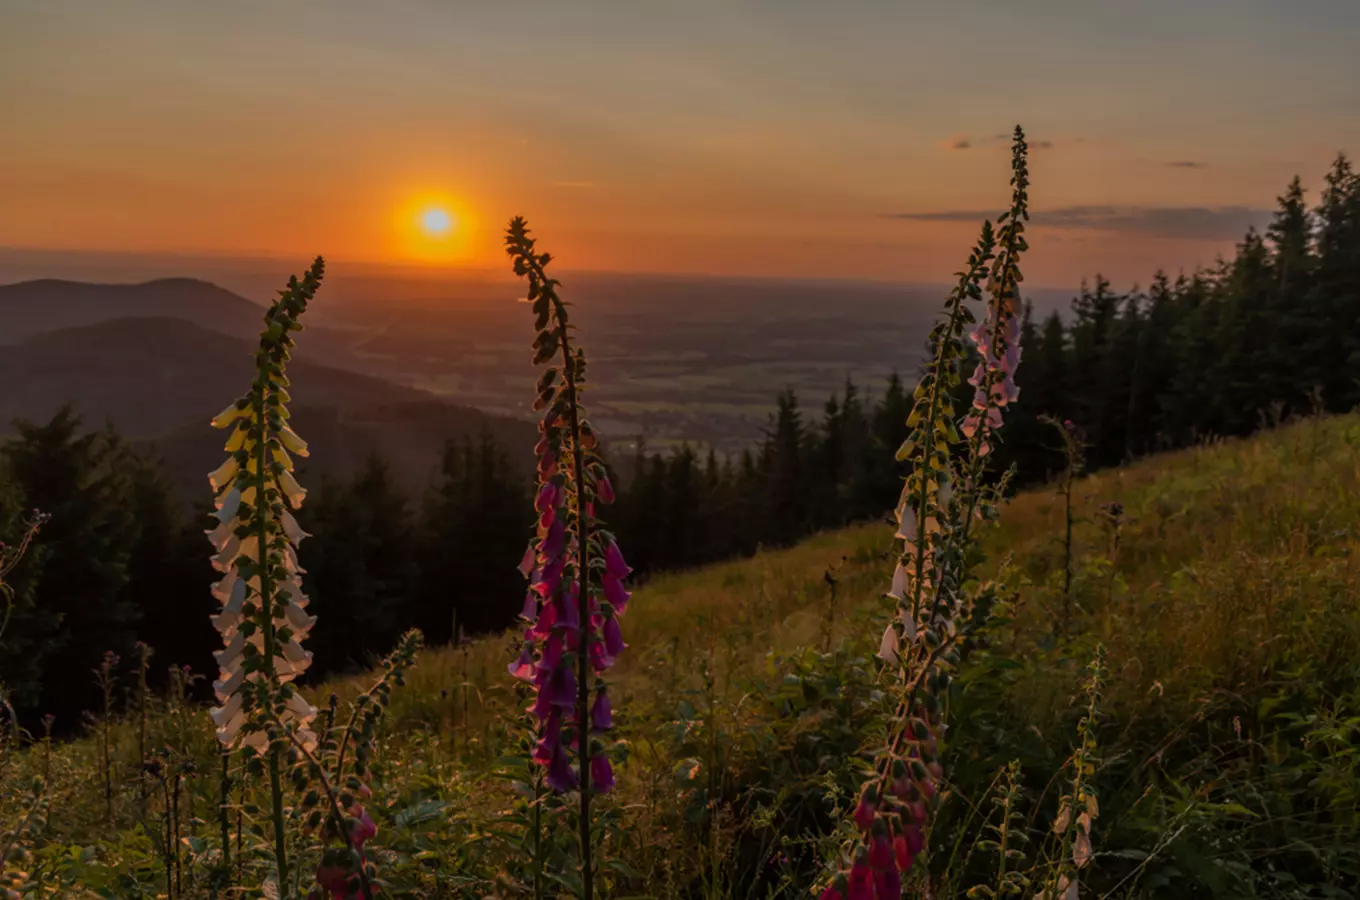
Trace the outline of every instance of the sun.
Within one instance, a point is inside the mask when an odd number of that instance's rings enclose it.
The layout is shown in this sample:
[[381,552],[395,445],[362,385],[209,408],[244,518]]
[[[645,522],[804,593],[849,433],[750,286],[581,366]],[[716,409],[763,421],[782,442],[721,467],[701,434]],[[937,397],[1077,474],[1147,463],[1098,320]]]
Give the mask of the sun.
[[445,190],[425,189],[412,191],[395,202],[392,207],[390,252],[394,258],[409,262],[442,265],[466,263],[474,257],[474,248],[481,234],[480,223],[474,207],[466,197]]
[[444,209],[435,207],[425,210],[421,216],[421,225],[425,232],[432,236],[442,236],[450,232],[454,226],[454,221],[449,212]]

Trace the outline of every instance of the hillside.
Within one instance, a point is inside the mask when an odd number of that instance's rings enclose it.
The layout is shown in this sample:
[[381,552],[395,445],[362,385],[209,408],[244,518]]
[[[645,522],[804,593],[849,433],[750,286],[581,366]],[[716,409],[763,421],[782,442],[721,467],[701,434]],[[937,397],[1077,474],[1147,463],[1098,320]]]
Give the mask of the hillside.
[[[231,402],[250,378],[254,343],[228,336],[178,318],[154,318],[125,318],[38,334],[13,347],[0,347],[0,377],[6,388],[0,396],[0,423],[20,417],[42,422],[69,402],[95,425],[108,421],[129,438],[152,437],[201,418],[205,409],[217,410]],[[430,400],[430,395],[367,376],[298,359],[290,372],[297,391],[315,406],[355,408]]]
[[136,284],[100,284],[52,279],[29,281],[0,286],[0,344],[14,344],[40,333],[88,325],[128,317],[175,318],[193,322],[202,327],[228,335],[246,338],[258,333],[263,307],[209,282],[188,278],[167,278]]
[[[44,422],[69,403],[91,428],[111,423],[120,433],[163,458],[168,478],[188,498],[202,495],[204,475],[220,462],[221,436],[208,427],[204,410],[220,410],[233,400],[251,376],[253,344],[174,318],[125,318],[34,335],[16,346],[0,347],[0,429],[8,430],[15,419]],[[312,475],[346,475],[354,472],[370,453],[378,452],[392,462],[407,487],[419,487],[437,464],[446,440],[488,432],[509,448],[531,445],[535,434],[533,423],[449,403],[426,393],[346,370],[325,366],[303,358],[289,367],[294,390],[308,402],[296,410],[297,428],[317,447]]]
[[[1063,505],[1049,488],[1020,495],[987,540],[992,563],[1018,591],[1011,619],[968,659],[956,682],[945,764],[949,789],[930,843],[935,896],[949,897],[975,870],[979,824],[967,812],[983,807],[997,767],[1019,760],[1025,813],[1051,819],[1053,780],[1071,751],[1086,666],[1098,641],[1106,647],[1108,674],[1098,722],[1100,816],[1094,834],[1098,856],[1083,878],[1099,897],[1142,883],[1150,897],[1347,896],[1360,879],[1360,771],[1348,746],[1360,739],[1355,709],[1360,651],[1360,535],[1360,416],[1309,420],[1247,440],[1202,446],[1082,480],[1076,486],[1072,595],[1062,596]],[[804,836],[839,820],[853,799],[836,794],[849,757],[875,740],[872,652],[882,625],[879,595],[888,584],[889,530],[876,523],[821,535],[788,550],[656,579],[635,593],[625,626],[630,648],[612,673],[615,714],[632,749],[607,806],[620,810],[628,826],[608,848],[654,896],[680,897],[718,880],[709,897],[806,896],[811,860]],[[378,860],[395,896],[444,896],[451,877],[483,897],[518,833],[490,774],[518,736],[517,705],[505,667],[514,639],[427,651],[395,696],[379,751],[387,770],[369,807],[379,822]],[[93,742],[56,749],[51,764],[57,792],[45,827],[53,855],[104,830],[94,782]],[[199,771],[215,771],[207,717],[173,705],[151,723],[153,745],[169,742],[199,757]],[[149,848],[107,844],[79,870],[88,885],[119,871],[153,885],[162,862]],[[135,727],[117,730],[114,755],[123,828],[135,820]],[[214,803],[216,775],[192,783],[202,805]],[[317,687],[352,697],[365,678]],[[723,810],[710,829],[705,791]],[[43,757],[31,752],[20,763],[32,770]],[[834,592],[823,576],[836,565]]]

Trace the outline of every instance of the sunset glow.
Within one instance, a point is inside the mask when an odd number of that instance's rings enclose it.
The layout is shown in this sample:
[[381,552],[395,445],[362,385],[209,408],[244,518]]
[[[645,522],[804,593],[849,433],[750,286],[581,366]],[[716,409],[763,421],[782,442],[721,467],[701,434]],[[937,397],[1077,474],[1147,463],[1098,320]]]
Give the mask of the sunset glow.
[[[380,17],[353,0],[326,5],[324,35],[315,32],[310,3],[247,7],[222,16],[197,4],[22,0],[0,33],[8,81],[25,87],[0,99],[0,114],[21,123],[0,146],[0,247],[289,255],[316,253],[366,262],[497,266],[501,230],[512,215],[525,214],[581,267],[637,271],[918,280],[945,280],[998,187],[996,171],[1011,126],[1024,121],[1033,141],[1035,176],[1032,283],[1072,285],[1098,268],[1119,281],[1146,280],[1153,269],[1207,265],[1268,216],[1276,197],[1297,173],[1315,202],[1323,173],[1338,150],[1360,151],[1360,4],[1309,0],[1240,17],[1229,0],[1079,5],[1050,0],[1017,6],[789,3],[775,20],[739,3],[620,6],[595,0],[540,10],[526,30],[510,5],[399,4]],[[966,42],[979,60],[1000,58],[1021,32],[1030,47],[1024,77],[1005,91],[981,90],[1003,76],[955,73],[954,48]],[[275,138],[303,107],[316,124]]]
[[433,236],[441,236],[448,232],[453,226],[452,219],[446,211],[436,208],[425,211],[421,218],[422,224],[427,233]]
[[468,204],[448,191],[422,191],[409,197],[396,208],[390,256],[391,261],[443,265],[480,264],[480,258],[486,256],[476,248],[476,221]]

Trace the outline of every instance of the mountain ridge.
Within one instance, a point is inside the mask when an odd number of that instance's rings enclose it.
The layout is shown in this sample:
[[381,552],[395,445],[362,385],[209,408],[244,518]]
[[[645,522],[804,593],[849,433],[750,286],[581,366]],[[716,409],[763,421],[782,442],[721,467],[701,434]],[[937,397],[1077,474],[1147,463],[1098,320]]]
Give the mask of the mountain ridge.
[[0,285],[0,344],[13,344],[40,333],[55,331],[126,317],[168,317],[180,319],[237,337],[244,337],[259,330],[265,307],[209,281],[188,277],[172,277],[127,284],[89,282],[52,278],[32,280]]
[[[203,476],[221,460],[221,434],[209,427],[210,417],[233,401],[251,378],[254,344],[174,317],[124,317],[34,335],[16,345],[0,345],[0,433],[12,432],[14,419],[44,422],[68,406],[90,427],[109,425],[138,447],[163,458],[171,483],[188,500],[202,490]],[[414,388],[300,357],[290,364],[291,389],[299,399],[294,411],[298,429],[318,448],[317,475],[349,476],[374,452],[389,459],[399,480],[410,489],[420,489],[434,472],[446,441],[488,432],[506,447],[531,445],[537,434],[531,422],[462,405]]]

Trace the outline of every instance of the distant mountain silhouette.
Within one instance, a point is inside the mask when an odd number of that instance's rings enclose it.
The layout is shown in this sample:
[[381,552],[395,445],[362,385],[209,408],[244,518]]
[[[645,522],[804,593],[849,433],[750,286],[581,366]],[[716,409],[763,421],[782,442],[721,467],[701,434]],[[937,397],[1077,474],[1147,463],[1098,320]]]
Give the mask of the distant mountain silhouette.
[[[221,461],[222,434],[209,427],[209,420],[244,390],[251,379],[254,342],[231,337],[178,318],[126,318],[38,334],[15,346],[0,346],[0,429],[8,432],[16,417],[44,423],[65,405],[71,405],[91,429],[110,424],[142,447],[153,448],[165,460],[172,481],[191,499],[202,492],[204,475]],[[401,481],[413,487],[423,484],[434,470],[447,439],[478,435],[484,428],[510,448],[531,446],[537,435],[529,422],[445,403],[429,393],[298,358],[289,368],[297,430],[316,447],[315,461],[306,463],[314,474],[346,475],[356,470],[370,452],[379,452],[392,462]]]
[[[246,388],[252,373],[253,342],[227,336],[177,318],[125,318],[38,334],[15,346],[0,348],[0,428],[16,417],[44,421],[69,402],[95,427],[108,421],[128,437],[153,437],[192,421],[207,421]],[[367,376],[298,359],[289,370],[298,402],[322,407],[359,408],[432,399],[430,394]]]
[[51,279],[0,285],[0,344],[14,344],[41,332],[88,325],[124,317],[168,317],[190,321],[202,327],[236,337],[248,337],[259,332],[265,311],[263,307],[214,284],[192,278],[170,278],[136,284],[97,284]]

